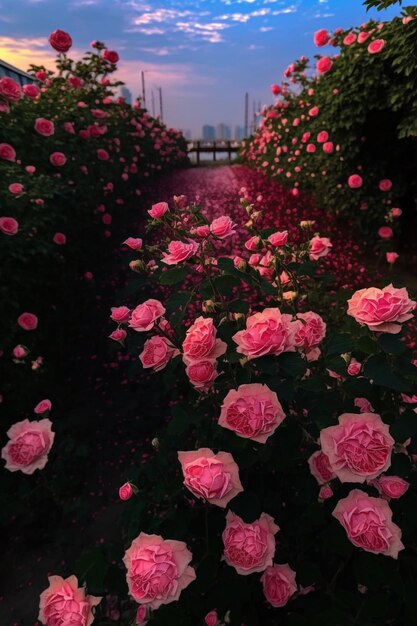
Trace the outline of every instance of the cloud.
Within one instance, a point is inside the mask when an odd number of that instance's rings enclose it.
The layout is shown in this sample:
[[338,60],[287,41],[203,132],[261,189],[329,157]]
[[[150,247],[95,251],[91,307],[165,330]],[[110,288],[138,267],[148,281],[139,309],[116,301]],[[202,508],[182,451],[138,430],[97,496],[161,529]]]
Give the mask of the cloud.
[[[28,70],[31,64],[38,65],[44,65],[47,69],[55,70],[55,63],[56,53],[51,48],[45,38],[21,38],[17,39],[5,36],[0,36],[0,58],[10,64],[24,71]],[[71,48],[71,58],[76,60],[81,59],[85,52],[80,49]]]
[[274,27],[268,26],[264,26],[266,27],[260,27],[259,30],[261,32],[268,32],[274,30]]

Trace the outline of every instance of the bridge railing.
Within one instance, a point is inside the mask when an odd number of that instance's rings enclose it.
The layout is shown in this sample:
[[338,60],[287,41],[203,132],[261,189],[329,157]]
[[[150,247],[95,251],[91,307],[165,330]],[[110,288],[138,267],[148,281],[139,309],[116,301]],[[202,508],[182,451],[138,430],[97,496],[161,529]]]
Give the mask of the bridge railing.
[[232,160],[232,153],[238,153],[241,147],[241,142],[236,140],[216,140],[214,141],[199,140],[189,141],[187,147],[188,154],[196,154],[197,165],[200,165],[200,157],[201,153],[213,153],[213,161],[216,161],[216,157],[218,153],[227,153],[229,164]]

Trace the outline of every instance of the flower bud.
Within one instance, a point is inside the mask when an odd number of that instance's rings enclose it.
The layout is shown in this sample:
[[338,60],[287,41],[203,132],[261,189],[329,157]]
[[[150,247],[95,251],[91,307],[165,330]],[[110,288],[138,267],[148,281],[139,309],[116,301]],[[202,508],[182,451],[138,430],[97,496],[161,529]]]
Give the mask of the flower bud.
[[203,301],[202,305],[202,309],[204,313],[212,313],[214,312],[216,307],[216,303],[212,300],[211,299]]
[[218,617],[217,612],[216,610],[212,610],[206,615],[204,619],[206,626],[216,626],[218,623]]
[[159,448],[159,439],[156,437],[152,439],[151,444],[157,451]]
[[139,260],[133,260],[129,262],[129,266],[133,271],[137,273],[141,273],[145,268],[143,261]]
[[133,496],[134,492],[132,485],[128,482],[124,483],[119,489],[119,497],[122,501],[126,501],[128,500]]

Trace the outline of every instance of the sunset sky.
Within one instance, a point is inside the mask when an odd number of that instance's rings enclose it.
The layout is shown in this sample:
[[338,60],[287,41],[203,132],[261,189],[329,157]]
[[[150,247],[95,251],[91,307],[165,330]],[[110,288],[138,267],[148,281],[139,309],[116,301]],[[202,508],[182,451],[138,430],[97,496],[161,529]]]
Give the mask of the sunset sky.
[[245,91],[249,92],[251,99],[264,104],[271,103],[270,84],[281,81],[283,69],[300,55],[311,56],[317,52],[312,41],[314,32],[320,28],[348,27],[366,21],[370,16],[388,19],[400,13],[398,9],[367,13],[359,0],[151,0],[0,0],[0,58],[23,69],[33,62],[52,66],[53,54],[47,42],[48,34],[58,27],[70,33],[74,41],[73,56],[80,56],[93,39],[104,41],[108,47],[119,52],[121,59],[118,77],[125,81],[135,96],[140,94],[140,71],[146,70],[149,109],[151,92],[161,85],[164,96],[165,121],[170,125],[191,131],[194,136],[199,136],[202,124],[243,124]]

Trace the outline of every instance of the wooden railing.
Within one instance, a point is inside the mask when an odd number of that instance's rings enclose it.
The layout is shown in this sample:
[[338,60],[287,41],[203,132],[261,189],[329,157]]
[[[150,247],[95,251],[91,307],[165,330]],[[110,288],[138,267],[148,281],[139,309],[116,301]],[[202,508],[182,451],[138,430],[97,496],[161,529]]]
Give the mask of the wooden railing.
[[216,157],[218,153],[227,153],[229,163],[231,162],[233,153],[238,153],[241,147],[241,141],[223,140],[209,141],[200,140],[188,142],[188,154],[196,153],[196,157],[197,165],[200,165],[200,157],[201,153],[212,153],[213,157],[213,161],[216,161]]

